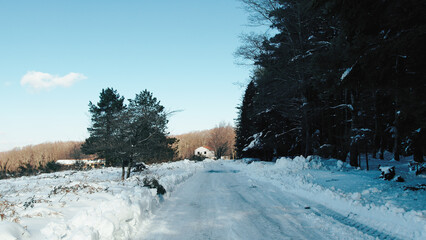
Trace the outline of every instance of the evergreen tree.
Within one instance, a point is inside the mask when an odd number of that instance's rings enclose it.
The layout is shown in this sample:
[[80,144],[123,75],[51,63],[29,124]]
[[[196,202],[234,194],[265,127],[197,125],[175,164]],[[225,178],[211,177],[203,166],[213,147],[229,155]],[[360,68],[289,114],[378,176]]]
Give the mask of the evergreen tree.
[[123,111],[125,108],[124,101],[124,97],[122,97],[112,88],[102,89],[100,94],[99,101],[96,105],[89,101],[89,110],[91,117],[92,124],[88,129],[90,135],[83,145],[81,150],[86,154],[96,154],[101,158],[105,158],[107,165],[113,166],[119,163],[119,157],[117,143],[119,140],[116,129],[120,124],[119,120]]
[[248,85],[246,89],[244,94],[242,103],[240,107],[238,107],[239,111],[239,115],[236,121],[236,139],[235,146],[236,150],[237,158],[241,158],[246,157],[244,153],[244,149],[249,145],[250,141],[249,139],[255,134],[254,128],[252,126],[252,121],[254,117],[254,106],[253,100],[255,96],[256,92],[256,88],[253,79]]
[[[425,66],[426,14],[426,4],[420,0],[371,1],[365,0],[352,2],[336,0],[278,0],[268,1],[242,0],[252,12],[251,18],[262,23],[269,22],[276,33],[273,37],[261,36],[247,38],[246,45],[239,49],[237,54],[245,58],[251,58],[261,71],[256,71],[253,77],[253,82],[256,87],[256,94],[251,101],[250,124],[240,124],[242,113],[237,121],[237,148],[242,156],[260,156],[266,160],[281,155],[317,154],[327,157],[335,157],[344,161],[350,151],[350,165],[360,166],[359,155],[379,151],[381,159],[385,150],[394,151],[394,158],[398,160],[400,154],[414,154],[416,161],[422,162],[425,151],[426,97]],[[242,152],[247,146],[256,147],[248,151]]]
[[[313,144],[318,145],[316,138],[317,133],[316,129],[314,105],[318,102],[317,80],[316,76],[320,76],[326,70],[316,67],[313,63],[313,56],[327,50],[330,44],[329,39],[333,36],[334,32],[322,14],[312,9],[308,0],[300,1],[287,0],[289,1],[277,1],[260,3],[247,1],[255,6],[251,9],[257,9],[258,4],[266,4],[274,8],[264,7],[259,9],[272,9],[268,14],[268,20],[272,22],[271,27],[278,31],[276,35],[263,41],[262,48],[254,58],[255,62],[263,71],[257,71],[254,80],[258,88],[258,93],[253,102],[255,115],[252,122],[256,131],[257,141],[262,147],[258,148],[259,154],[268,159],[278,155],[288,155],[301,154],[308,155],[314,153]],[[266,15],[261,11],[262,16]]]
[[[426,25],[426,18],[424,14],[426,10],[426,4],[422,0],[394,1],[366,1],[346,2],[331,0],[318,0],[319,6],[340,19],[341,25],[341,39],[347,40],[340,43],[338,47],[346,45],[351,47],[341,48],[343,55],[348,55],[350,70],[343,82],[348,88],[353,89],[352,94],[357,106],[353,115],[352,119],[359,127],[366,128],[356,117],[362,113],[366,113],[370,121],[375,122],[374,131],[375,148],[386,149],[394,152],[394,159],[398,160],[403,151],[401,149],[402,145],[410,145],[413,139],[424,139],[415,137],[417,129],[424,128],[426,106],[424,93],[425,89],[425,70],[424,66],[426,50],[423,43],[426,39],[425,29]],[[362,101],[356,97],[367,95],[371,96],[373,102],[385,103],[381,105],[375,104],[373,113],[367,113],[370,107],[367,101]],[[352,136],[357,136],[355,127]],[[424,151],[424,149],[419,149],[415,151]]]
[[89,105],[89,110],[92,116],[92,125],[89,129],[90,136],[82,146],[82,150],[87,154],[96,154],[100,157],[106,159],[108,165],[117,165],[121,162],[122,170],[122,180],[125,176],[125,167],[128,166],[127,177],[129,177],[133,163],[141,161],[148,162],[155,162],[168,160],[172,160],[176,151],[172,146],[177,139],[167,137],[167,114],[164,107],[160,103],[147,89],[135,95],[135,99],[130,99],[127,108],[124,104],[124,97],[120,97],[116,90],[110,88],[102,90],[99,101],[96,105],[90,102]]
[[147,162],[153,162],[157,160],[172,160],[176,151],[171,147],[176,140],[173,138],[168,138],[167,125],[168,121],[165,109],[149,90],[145,90],[136,95],[134,99],[130,99],[128,107],[122,116],[122,126],[120,129],[121,140],[119,146],[123,157],[128,160],[128,166],[127,177],[130,177],[130,172],[133,162],[138,162],[142,161]]

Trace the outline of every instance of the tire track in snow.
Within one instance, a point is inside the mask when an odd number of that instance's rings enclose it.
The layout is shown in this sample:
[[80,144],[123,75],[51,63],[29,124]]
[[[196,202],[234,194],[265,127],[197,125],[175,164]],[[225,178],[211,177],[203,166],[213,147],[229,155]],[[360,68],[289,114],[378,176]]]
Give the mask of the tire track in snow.
[[[218,163],[213,163],[204,171],[200,171],[182,185],[164,204],[139,234],[137,239],[252,239],[365,239],[369,236],[381,239],[395,239],[395,238],[377,230],[366,226],[326,208],[307,199],[282,190],[267,182],[255,180],[233,169]],[[304,206],[312,206],[309,210]]]
[[386,240],[403,240],[396,237],[390,235],[379,230],[370,227],[355,220],[350,218],[349,216],[345,216],[338,213],[325,207],[326,206],[320,205],[318,204],[311,208],[312,212],[319,216],[324,215],[328,216],[341,223],[348,226],[352,227],[365,234],[372,236],[372,237],[381,239]]

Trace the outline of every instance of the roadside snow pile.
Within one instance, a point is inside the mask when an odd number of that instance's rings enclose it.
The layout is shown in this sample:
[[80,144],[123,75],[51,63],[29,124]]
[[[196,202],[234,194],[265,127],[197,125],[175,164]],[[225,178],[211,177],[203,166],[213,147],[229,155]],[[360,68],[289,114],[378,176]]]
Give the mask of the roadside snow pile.
[[12,222],[2,222],[2,224],[0,224],[0,239],[5,240],[9,240],[24,239],[29,237],[29,233],[20,225],[16,223]]
[[[148,218],[159,205],[163,199],[168,197],[176,186],[191,176],[199,169],[204,167],[203,163],[197,163],[187,160],[177,162],[152,165],[145,171],[138,173],[133,173],[129,179],[121,181],[121,168],[107,168],[81,172],[73,171],[68,171],[49,174],[43,174],[38,176],[4,180],[0,180],[0,239],[89,239],[93,240],[100,239],[130,239],[144,220]],[[144,187],[144,178],[158,179],[160,184],[165,188],[166,192],[165,196],[157,195],[157,190]]]
[[[298,157],[294,158],[279,158],[276,163],[254,162],[248,165],[240,163],[235,166],[252,178],[264,181],[270,182],[284,190],[313,201],[337,212],[342,215],[383,232],[405,239],[426,239],[426,190],[419,188],[409,186],[426,186],[426,179],[408,172],[408,161],[391,162],[398,169],[398,173],[403,175],[407,182],[384,181],[379,178],[380,173],[377,166],[385,161],[370,158],[370,171],[355,169],[341,161],[333,159],[322,159],[318,157]],[[409,189],[421,189],[416,191]]]
[[289,172],[296,172],[305,169],[318,169],[322,167],[322,163],[316,159],[312,159],[312,157],[308,157],[308,160],[303,157],[295,157],[294,159],[288,158],[278,158],[275,164],[275,168],[283,170]]

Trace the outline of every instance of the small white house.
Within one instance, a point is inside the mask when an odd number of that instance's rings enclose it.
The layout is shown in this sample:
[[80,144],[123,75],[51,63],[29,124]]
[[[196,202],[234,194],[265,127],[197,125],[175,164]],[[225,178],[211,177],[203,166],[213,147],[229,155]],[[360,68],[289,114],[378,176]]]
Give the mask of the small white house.
[[200,147],[196,149],[194,154],[197,155],[203,156],[207,158],[213,159],[215,157],[215,153],[214,153],[213,149],[207,146],[203,146],[201,147]]

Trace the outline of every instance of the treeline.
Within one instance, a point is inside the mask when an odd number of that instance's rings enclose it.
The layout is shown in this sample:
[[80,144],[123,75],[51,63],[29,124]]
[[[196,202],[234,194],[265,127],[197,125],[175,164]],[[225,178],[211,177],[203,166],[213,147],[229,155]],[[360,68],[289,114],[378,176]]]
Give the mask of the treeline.
[[258,157],[268,161],[278,156],[305,155],[315,154],[346,160],[349,155],[351,166],[359,166],[359,154],[370,153],[381,158],[385,150],[393,152],[395,161],[402,155],[414,155],[414,160],[422,162],[425,151],[426,103],[426,6],[425,0],[357,1],[323,0],[241,0],[251,13],[250,21],[256,24],[267,24],[272,30],[273,36],[250,34],[245,37],[245,44],[236,53],[241,57],[254,61],[256,67],[244,95],[236,125],[237,138],[236,149],[239,157]]
[[126,105],[122,96],[117,91],[112,88],[106,88],[101,91],[98,103],[89,102],[89,111],[91,115],[91,125],[88,129],[90,137],[86,139],[81,149],[86,154],[94,154],[106,160],[106,164],[110,166],[122,166],[122,180],[125,176],[125,167],[127,167],[127,179],[130,175],[131,169],[135,162],[142,162],[149,163],[173,160],[175,156],[176,150],[172,147],[176,140],[175,138],[168,137],[167,126],[169,114],[154,95],[147,90],[142,91],[136,95],[134,99],[128,99],[128,104]]
[[194,156],[194,152],[196,148],[203,146],[208,146],[212,148],[215,152],[216,158],[219,159],[223,156],[228,156],[232,158],[234,153],[235,137],[235,131],[233,127],[229,124],[224,123],[220,123],[219,125],[212,129],[201,131],[196,131],[184,134],[174,136],[177,140],[176,145],[178,153],[177,158],[180,159],[192,159]]
[[22,167],[28,168],[30,167],[34,169],[43,168],[50,162],[55,161],[61,159],[80,159],[88,157],[82,153],[80,149],[83,142],[70,141],[68,142],[60,142],[46,143],[35,145],[26,146],[21,148],[16,148],[10,151],[4,152],[0,152],[0,171],[5,173],[9,173],[16,172],[23,169]]

